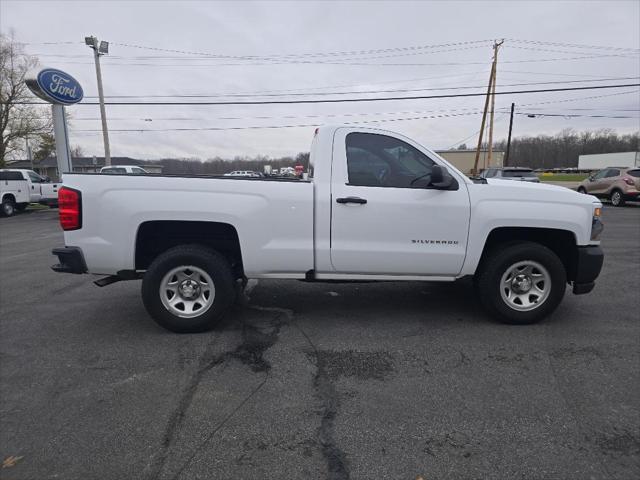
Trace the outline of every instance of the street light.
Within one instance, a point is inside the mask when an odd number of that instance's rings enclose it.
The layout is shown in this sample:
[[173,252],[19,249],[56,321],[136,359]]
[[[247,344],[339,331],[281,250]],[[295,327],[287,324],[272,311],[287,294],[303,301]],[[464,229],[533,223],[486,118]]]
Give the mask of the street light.
[[102,55],[108,54],[108,49],[109,43],[105,41],[98,41],[97,37],[89,36],[85,38],[85,44],[93,49],[97,80],[103,134],[103,138],[105,154],[105,166],[111,166],[111,161],[110,150],[107,125],[102,82],[100,63],[99,57]]

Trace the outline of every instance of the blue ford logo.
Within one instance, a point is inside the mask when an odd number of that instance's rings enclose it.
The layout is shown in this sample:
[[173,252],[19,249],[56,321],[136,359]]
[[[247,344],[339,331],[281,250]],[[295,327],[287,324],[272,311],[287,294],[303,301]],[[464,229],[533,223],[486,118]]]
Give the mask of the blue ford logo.
[[39,92],[33,92],[39,93],[41,97],[51,102],[68,105],[77,103],[81,101],[83,97],[83,90],[79,82],[70,75],[57,69],[47,68],[39,72],[36,79]]

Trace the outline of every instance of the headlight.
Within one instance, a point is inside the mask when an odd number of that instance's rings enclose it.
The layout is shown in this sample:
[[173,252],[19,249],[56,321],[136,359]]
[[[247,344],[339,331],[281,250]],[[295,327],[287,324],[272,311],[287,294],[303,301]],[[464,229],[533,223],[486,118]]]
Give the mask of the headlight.
[[593,214],[591,232],[591,240],[596,241],[598,240],[604,228],[604,226],[601,220],[602,208],[600,207],[595,207]]

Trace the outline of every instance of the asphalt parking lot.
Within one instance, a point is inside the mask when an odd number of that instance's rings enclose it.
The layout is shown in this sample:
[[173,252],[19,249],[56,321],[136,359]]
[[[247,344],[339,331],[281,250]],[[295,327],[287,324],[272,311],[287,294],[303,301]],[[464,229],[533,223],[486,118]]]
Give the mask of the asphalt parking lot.
[[2,479],[417,479],[640,479],[640,207],[604,208],[605,267],[592,295],[574,296],[569,292],[554,315],[541,324],[519,328],[495,323],[481,312],[468,283],[305,284],[300,282],[264,281],[252,285],[247,305],[240,307],[213,333],[180,336],[162,330],[146,315],[139,294],[140,282],[122,282],[100,289],[88,277],[52,273],[50,248],[64,244],[55,211],[34,212],[0,220],[0,455],[5,464],[0,473]]

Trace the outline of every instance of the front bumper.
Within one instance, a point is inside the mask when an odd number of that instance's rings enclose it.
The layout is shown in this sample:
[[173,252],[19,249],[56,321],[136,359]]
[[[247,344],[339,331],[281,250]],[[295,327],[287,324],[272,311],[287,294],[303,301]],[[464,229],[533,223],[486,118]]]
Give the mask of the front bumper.
[[87,273],[87,267],[83,256],[82,251],[79,247],[65,247],[61,248],[56,248],[52,250],[52,254],[58,257],[59,263],[52,266],[52,270],[59,273],[71,273],[78,274]]
[[603,264],[604,254],[600,246],[586,246],[582,247],[578,247],[578,256],[576,266],[575,277],[573,283],[573,294],[583,294],[591,292],[595,285],[595,280],[600,273]]

